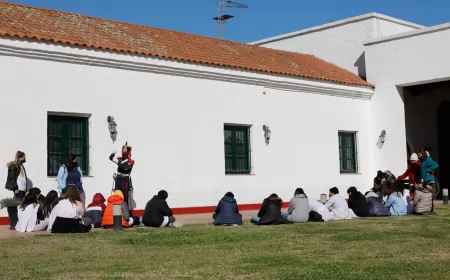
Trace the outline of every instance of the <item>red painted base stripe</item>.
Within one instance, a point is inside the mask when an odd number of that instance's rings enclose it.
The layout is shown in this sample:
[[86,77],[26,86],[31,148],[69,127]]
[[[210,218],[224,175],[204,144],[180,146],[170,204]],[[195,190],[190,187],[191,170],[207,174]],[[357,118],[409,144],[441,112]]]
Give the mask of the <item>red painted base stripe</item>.
[[9,225],[9,218],[7,217],[0,217],[0,225]]
[[[174,215],[198,214],[212,213],[216,210],[216,206],[200,206],[198,207],[190,207],[176,208],[172,208],[172,211]],[[259,210],[261,206],[261,204],[243,204],[238,206],[240,211],[244,211]],[[9,218],[7,217],[0,217],[0,225],[9,225]],[[140,216],[142,216],[145,210],[139,209],[133,211],[133,215]],[[283,208],[287,208],[289,204],[288,202],[284,202],[283,204]]]

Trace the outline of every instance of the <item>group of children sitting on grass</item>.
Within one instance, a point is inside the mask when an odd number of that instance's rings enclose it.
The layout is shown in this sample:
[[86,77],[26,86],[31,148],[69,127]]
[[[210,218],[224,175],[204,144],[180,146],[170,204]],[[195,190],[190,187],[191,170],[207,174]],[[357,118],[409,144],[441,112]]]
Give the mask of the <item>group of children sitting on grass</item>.
[[[54,233],[79,233],[88,232],[93,228],[113,228],[113,205],[120,205],[122,210],[122,226],[126,228],[141,225],[151,227],[177,227],[173,214],[166,201],[168,193],[162,190],[147,203],[141,221],[140,217],[131,216],[121,191],[116,191],[106,201],[102,194],[98,193],[94,195],[92,202],[87,207],[86,213],[80,199],[80,193],[76,187],[72,187],[63,195],[59,197],[57,191],[50,191],[46,197],[42,196],[38,188],[32,188],[25,196],[18,210],[19,221],[16,226],[17,232],[28,232],[48,230]],[[411,204],[409,192],[403,189],[403,185],[401,181],[386,180],[385,188],[376,184],[373,188],[364,195],[354,187],[347,189],[348,201],[339,194],[338,188],[334,187],[329,190],[329,200],[324,204],[316,200],[308,198],[302,188],[297,188],[290,202],[286,213],[282,213],[283,201],[276,194],[272,194],[264,200],[258,214],[251,218],[251,222],[258,225],[275,225],[293,223],[316,222],[323,222],[364,217],[398,216],[415,213],[419,214],[432,211],[432,199],[424,198],[417,189],[413,204]],[[214,225],[222,225],[239,226],[244,223],[236,200],[232,192],[227,192],[219,202],[213,215]],[[378,176],[390,176],[384,173]],[[382,194],[386,195],[383,202]]]
[[[339,194],[338,188],[334,187],[329,190],[329,200],[324,204],[314,199],[309,199],[302,188],[296,188],[294,195],[291,199],[286,213],[282,212],[283,201],[277,194],[272,194],[264,200],[260,209],[257,215],[251,218],[251,222],[258,225],[273,225],[293,223],[316,222],[325,222],[333,220],[341,220],[366,217],[374,217],[401,216],[409,214],[416,214],[421,215],[432,214],[433,204],[432,197],[424,196],[423,189],[417,187],[413,203],[411,203],[409,190],[404,188],[403,182],[398,180],[394,181],[386,179],[384,187],[376,185],[364,195],[354,187],[350,187],[347,191],[349,198],[347,200]],[[242,217],[239,213],[238,206],[232,193],[228,192],[220,201],[213,216],[215,225],[243,225]],[[384,173],[379,176],[389,177],[389,174]]]
[[[88,204],[86,212],[81,201],[80,193],[77,187],[70,187],[65,193],[58,197],[58,193],[53,190],[48,193],[46,197],[42,196],[39,188],[31,188],[25,195],[18,209],[18,221],[15,228],[17,232],[30,232],[48,230],[54,233],[79,233],[88,232],[93,228],[112,228],[114,224],[113,220],[113,209],[114,205],[120,205],[122,216],[122,226],[126,228],[135,226],[141,224],[140,217],[132,216],[126,203],[122,192],[118,189],[106,200],[102,194],[98,193],[94,195],[92,203]],[[177,227],[173,214],[166,201],[168,194],[166,191],[162,190],[150,200],[147,204],[142,218],[142,225],[150,227]]]
[[[251,217],[251,222],[260,225],[273,225],[290,223],[319,222],[357,218],[363,217],[398,216],[410,214],[434,214],[433,207],[435,180],[432,172],[439,166],[429,156],[429,152],[424,151],[414,154],[410,158],[411,163],[406,172],[397,178],[389,171],[383,172],[379,171],[374,179],[373,188],[364,195],[354,187],[347,189],[348,201],[339,194],[338,188],[334,187],[329,190],[329,200],[323,204],[316,200],[308,198],[302,188],[297,188],[289,203],[287,214],[281,211],[283,204],[282,199],[276,194],[272,194],[264,200],[257,216]],[[126,228],[141,225],[151,227],[178,227],[172,212],[166,201],[168,197],[168,193],[162,189],[147,203],[142,218],[132,215],[121,191],[117,190],[106,200],[102,194],[98,193],[94,195],[92,203],[88,205],[86,210],[78,187],[67,187],[60,197],[53,189],[44,198],[38,188],[31,188],[25,195],[18,209],[18,221],[15,228],[19,232],[28,232],[46,230],[56,233],[76,233],[87,232],[94,228],[113,228],[113,205],[120,205],[122,210],[122,226]],[[217,205],[213,218],[215,225],[243,225],[242,217],[236,200],[232,192],[227,192]],[[407,188],[401,180],[407,177],[411,180]]]

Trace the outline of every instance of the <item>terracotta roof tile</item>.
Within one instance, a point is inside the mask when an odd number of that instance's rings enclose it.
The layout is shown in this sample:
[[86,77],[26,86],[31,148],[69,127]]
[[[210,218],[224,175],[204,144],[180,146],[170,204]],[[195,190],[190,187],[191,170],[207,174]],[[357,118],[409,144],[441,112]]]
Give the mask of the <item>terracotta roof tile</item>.
[[359,77],[350,72],[310,55],[271,49],[174,31],[98,18],[70,13],[9,3],[0,2],[0,35],[40,40],[106,50],[110,50],[127,53],[132,53],[164,58],[205,64],[279,74],[351,85],[366,86],[372,86]]

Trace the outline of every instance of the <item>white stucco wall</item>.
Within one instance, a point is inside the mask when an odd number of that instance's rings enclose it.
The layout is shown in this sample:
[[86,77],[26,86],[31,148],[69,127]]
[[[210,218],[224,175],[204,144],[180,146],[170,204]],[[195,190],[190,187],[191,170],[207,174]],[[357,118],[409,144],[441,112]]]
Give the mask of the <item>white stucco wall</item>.
[[398,171],[398,167],[406,165],[406,149],[404,104],[401,98],[402,86],[416,84],[420,84],[433,81],[442,80],[450,78],[450,55],[446,46],[450,43],[450,26],[444,26],[429,28],[369,42],[366,45],[366,66],[369,82],[376,85],[375,93],[370,103],[370,112],[372,139],[384,129],[388,132],[385,148],[375,154],[374,161],[386,166],[394,166],[391,168]]
[[332,23],[271,38],[265,39],[252,43],[258,45],[271,48],[310,54],[314,55],[326,61],[333,63],[362,77],[366,77],[365,67],[364,48],[362,42],[372,39],[406,32],[420,28],[421,26],[410,23],[379,14],[374,13]]
[[373,18],[374,22],[376,26],[376,31],[373,38],[380,38],[384,37],[403,33],[416,30],[421,28],[408,25],[400,24],[396,22],[391,21],[384,19],[377,18]]
[[450,24],[443,25],[406,33],[401,35],[396,35],[377,40],[365,42],[366,52],[366,61],[368,77],[368,81],[377,85],[380,83],[387,83],[401,86],[443,80],[450,76],[450,70],[448,66],[450,61],[450,55],[447,47],[450,40]]
[[358,61],[363,52],[363,47],[360,42],[366,40],[373,38],[375,25],[372,19],[368,19],[362,21],[350,23],[332,28],[326,29],[319,31],[308,33],[293,37],[267,43],[260,45],[265,47],[303,53],[314,55],[324,60],[335,64],[356,74],[364,75],[364,70],[363,61]]
[[[57,62],[48,60],[23,58],[29,48],[83,55],[93,55],[113,59],[180,67],[196,70],[206,70],[229,75],[251,76],[262,79],[276,79],[272,76],[233,70],[226,70],[146,58],[50,45],[0,39],[0,44],[24,47],[21,56],[0,55],[0,74],[2,78],[0,114],[4,136],[0,138],[0,146],[4,147],[4,152],[0,154],[0,162],[5,163],[13,159],[16,149],[27,153],[27,174],[34,184],[45,192],[56,188],[55,178],[47,178],[47,111],[92,114],[90,121],[90,164],[92,177],[86,178],[84,186],[89,201],[97,191],[109,196],[115,167],[107,158],[112,150],[120,150],[120,146],[126,141],[133,146],[133,156],[136,162],[133,172],[133,181],[138,209],[143,209],[147,201],[162,188],[169,192],[169,205],[173,207],[206,206],[215,205],[226,191],[233,191],[239,203],[257,203],[274,191],[288,201],[296,187],[303,187],[311,198],[317,198],[333,186],[339,186],[343,194],[351,184],[365,190],[369,188],[372,172],[369,168],[371,149],[369,145],[369,101],[316,94],[272,89],[256,85],[150,73],[79,64]],[[223,123],[252,124],[252,161],[255,174],[248,176],[225,176]],[[360,174],[341,175],[339,171],[338,130],[358,131],[358,153]],[[114,146],[109,137],[106,120],[107,115],[113,115],[118,123],[118,140]],[[265,123],[273,130],[269,146],[265,144],[262,127]],[[280,82],[299,82],[295,79],[279,77]],[[0,181],[4,182],[6,178],[6,166],[0,174]],[[10,196],[10,192],[0,188],[0,197]],[[321,83],[305,81],[312,85]],[[334,86],[343,89],[352,87]]]

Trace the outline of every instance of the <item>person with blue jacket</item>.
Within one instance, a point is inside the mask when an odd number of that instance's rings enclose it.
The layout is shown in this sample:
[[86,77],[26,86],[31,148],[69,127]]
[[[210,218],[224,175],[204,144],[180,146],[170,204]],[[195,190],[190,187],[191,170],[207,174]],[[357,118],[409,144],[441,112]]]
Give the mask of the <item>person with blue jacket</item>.
[[433,212],[434,208],[434,200],[437,194],[436,193],[436,184],[434,175],[434,171],[439,168],[439,165],[432,159],[427,150],[427,149],[422,148],[418,155],[422,162],[421,166],[420,167],[420,172],[421,178],[425,184],[427,188],[431,189],[432,191],[432,196],[433,200],[432,204],[432,208],[431,212]]
[[400,216],[407,215],[407,207],[403,200],[402,196],[399,192],[395,191],[394,185],[392,182],[388,182],[386,187],[386,191],[387,199],[385,203],[385,207],[389,210],[392,216]]
[[80,193],[82,205],[86,211],[85,203],[86,197],[83,187],[83,180],[82,171],[78,164],[77,157],[74,155],[70,155],[67,160],[65,164],[60,167],[57,175],[58,191],[59,194],[62,195],[71,187],[77,187]]
[[223,198],[219,202],[213,215],[214,225],[237,225],[239,226],[243,224],[242,217],[239,211],[237,203],[232,192],[227,192]]

